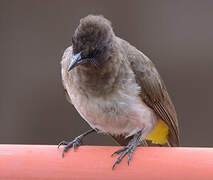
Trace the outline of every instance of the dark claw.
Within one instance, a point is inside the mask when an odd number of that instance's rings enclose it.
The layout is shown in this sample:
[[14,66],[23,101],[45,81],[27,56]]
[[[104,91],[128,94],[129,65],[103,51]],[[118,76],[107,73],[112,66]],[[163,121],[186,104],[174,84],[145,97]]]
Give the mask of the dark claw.
[[131,148],[128,156],[128,166],[129,164],[131,159],[134,151],[137,146],[138,145],[134,146],[133,146],[132,150]]
[[61,141],[58,145],[58,149],[61,145],[66,145],[70,142],[65,141]]
[[[112,168],[113,170],[117,163],[118,165],[120,162],[125,156],[129,151],[129,149],[126,149],[117,159],[113,165]],[[124,149],[123,147],[122,149]]]
[[111,156],[115,156],[113,155],[118,154],[121,152],[125,151],[127,148],[127,146],[124,147],[114,152]]
[[113,165],[112,168],[113,170],[116,165],[117,164],[119,164],[118,159],[117,159]]
[[128,166],[129,164],[131,159],[134,151],[139,144],[140,144],[140,140],[139,140],[142,133],[142,131],[139,131],[133,139],[131,140],[130,141],[128,145],[114,152],[111,156],[115,155],[113,154],[118,154],[122,152],[122,153],[117,159],[113,165],[112,168],[113,170],[117,164],[119,164],[122,159],[129,153],[128,158]]
[[95,129],[91,129],[87,131],[74,139],[73,141],[69,142],[65,141],[61,141],[58,145],[58,149],[61,145],[66,145],[63,150],[62,155],[62,157],[64,157],[64,153],[68,151],[68,149],[72,147],[74,150],[75,151],[77,147],[81,145],[82,143],[82,139],[89,134],[96,131]]
[[63,150],[62,155],[62,157],[64,157],[64,153],[68,151],[68,149],[72,147],[76,152],[76,148],[82,144],[82,140],[83,136],[80,136],[76,137],[73,141],[69,142],[65,141],[61,141],[58,146],[58,148],[62,145],[66,145]]
[[76,144],[74,142],[73,147],[74,151],[76,151]]

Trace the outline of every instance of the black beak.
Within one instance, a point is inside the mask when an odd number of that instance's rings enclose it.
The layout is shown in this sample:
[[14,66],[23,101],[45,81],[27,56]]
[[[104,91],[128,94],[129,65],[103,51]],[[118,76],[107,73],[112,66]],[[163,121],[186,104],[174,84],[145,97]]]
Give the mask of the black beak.
[[79,52],[79,53],[73,56],[70,63],[68,70],[69,71],[73,69],[75,67],[81,64],[83,64],[87,62],[87,59],[86,58],[82,58],[81,56],[81,52]]

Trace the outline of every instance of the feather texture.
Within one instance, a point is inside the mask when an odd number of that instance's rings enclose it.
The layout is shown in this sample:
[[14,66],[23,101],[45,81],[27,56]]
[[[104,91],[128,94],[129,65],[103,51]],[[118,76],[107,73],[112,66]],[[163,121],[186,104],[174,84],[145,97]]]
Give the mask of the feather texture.
[[141,52],[127,42],[119,38],[120,43],[121,45],[127,53],[127,59],[129,62],[133,71],[135,74],[136,81],[141,88],[140,98],[151,108],[153,109],[160,119],[161,119],[168,125],[169,129],[168,143],[172,146],[179,146],[180,141],[179,139],[179,135],[178,122],[176,112],[171,100],[167,91],[164,83],[153,63]]

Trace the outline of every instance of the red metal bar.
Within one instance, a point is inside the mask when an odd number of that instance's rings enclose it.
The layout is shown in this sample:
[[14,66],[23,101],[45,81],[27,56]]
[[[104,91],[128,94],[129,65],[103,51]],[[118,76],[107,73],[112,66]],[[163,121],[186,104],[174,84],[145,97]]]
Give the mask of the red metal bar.
[[122,162],[112,171],[112,166],[117,157],[111,157],[112,153],[120,147],[92,146],[81,146],[75,153],[72,149],[67,153],[66,153],[64,158],[61,157],[63,147],[60,149],[53,145],[0,145],[0,180],[97,180],[148,180],[213,180],[213,148],[189,148],[141,147],[137,148],[134,154],[129,166],[127,164],[127,158],[124,158]]

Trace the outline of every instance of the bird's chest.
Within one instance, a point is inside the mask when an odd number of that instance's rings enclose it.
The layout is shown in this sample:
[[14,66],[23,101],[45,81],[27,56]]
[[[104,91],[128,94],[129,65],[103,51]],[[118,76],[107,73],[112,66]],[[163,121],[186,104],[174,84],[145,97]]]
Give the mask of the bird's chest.
[[75,97],[72,102],[77,110],[80,114],[89,124],[93,128],[95,128],[103,132],[113,134],[122,134],[131,135],[144,128],[148,124],[154,124],[155,120],[152,112],[141,100],[141,99],[135,96],[123,96],[118,93],[108,97],[91,98],[87,98],[77,95]]

